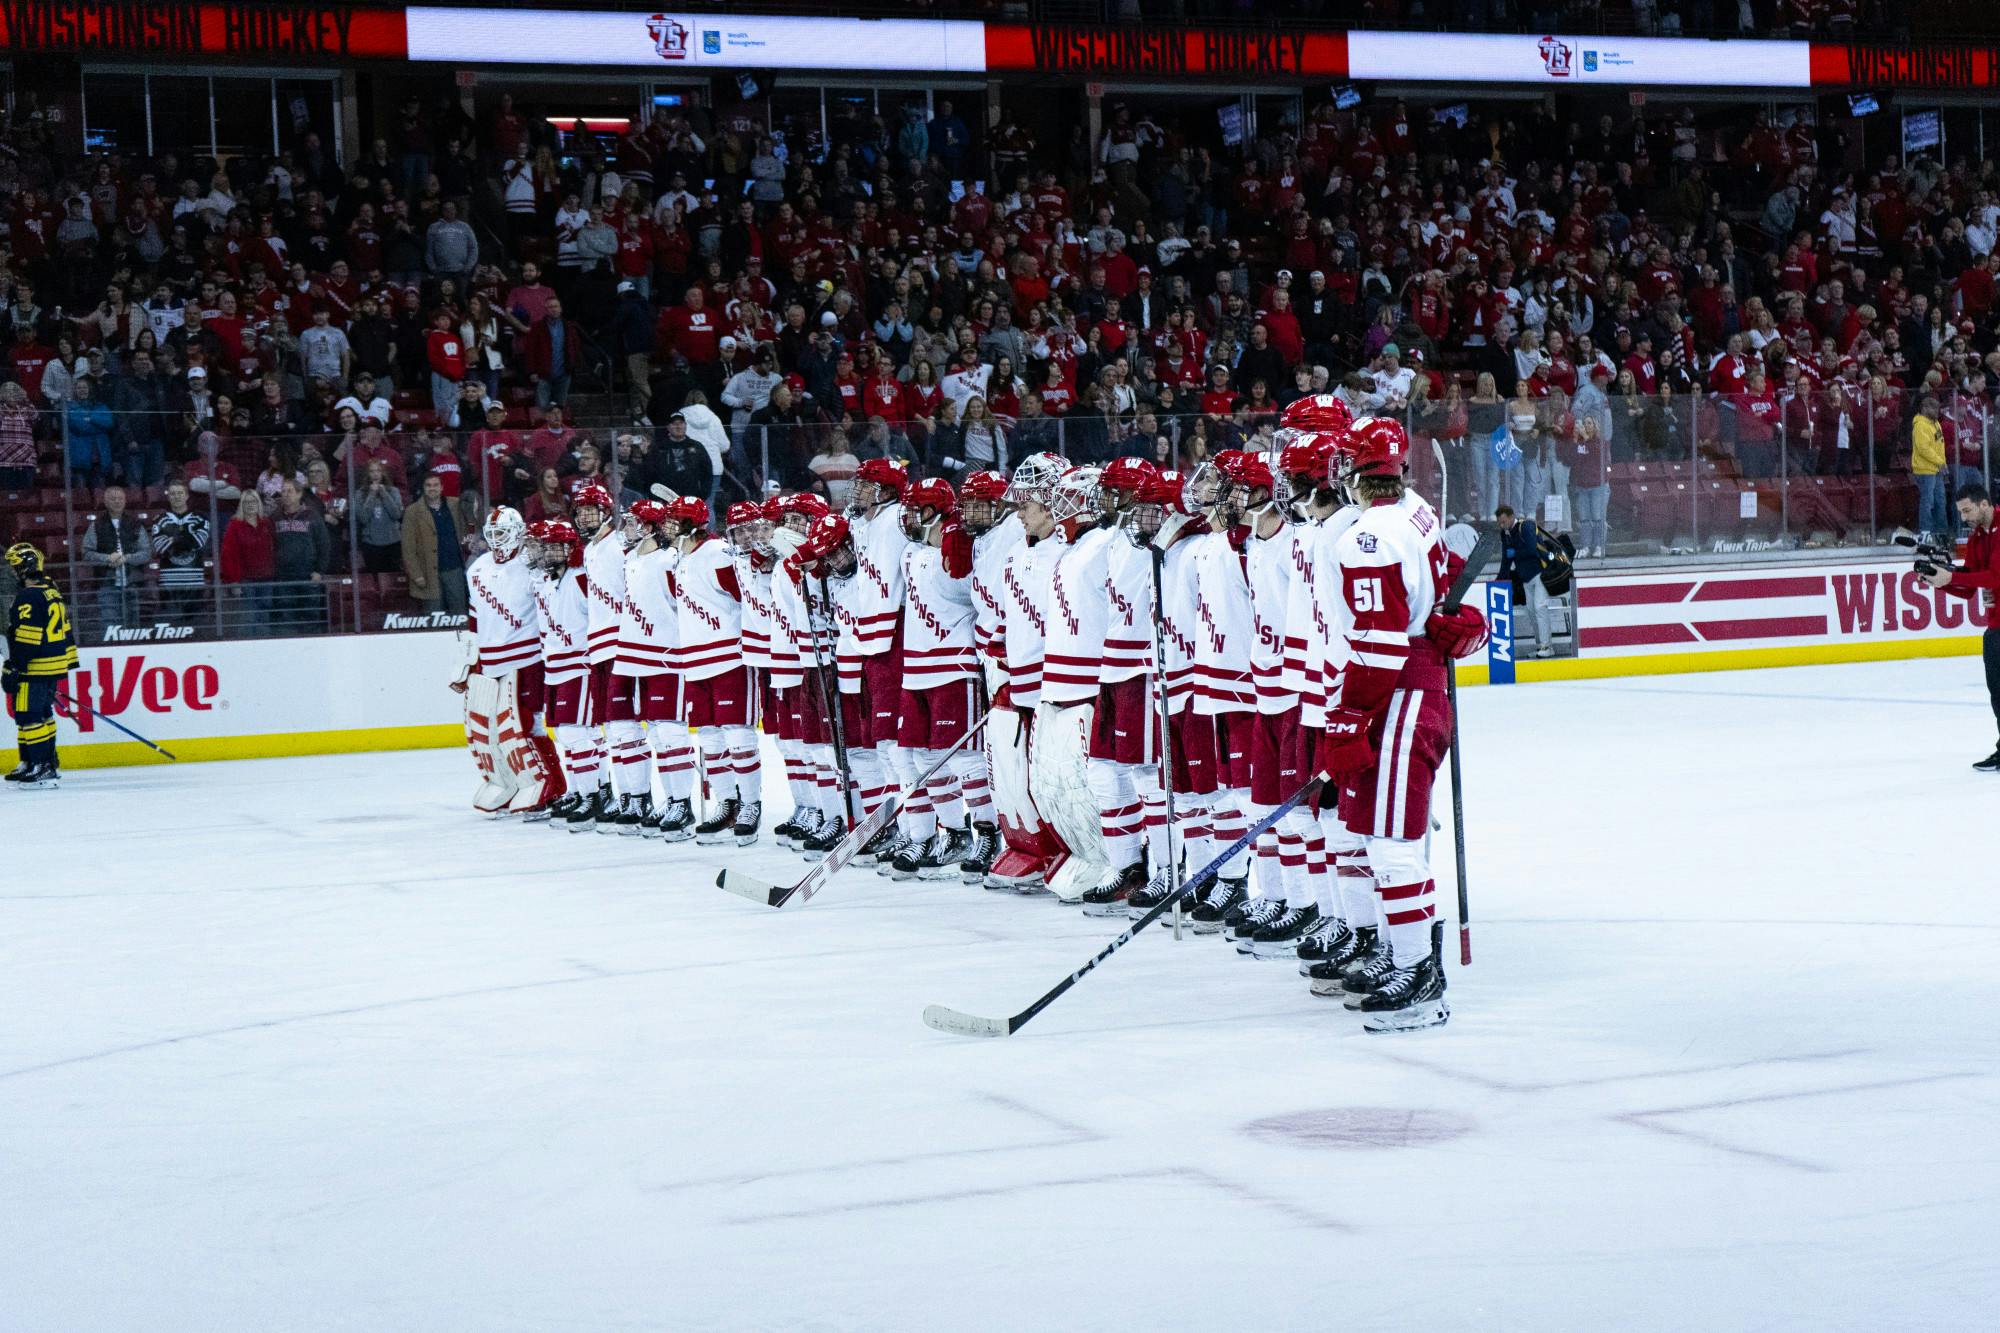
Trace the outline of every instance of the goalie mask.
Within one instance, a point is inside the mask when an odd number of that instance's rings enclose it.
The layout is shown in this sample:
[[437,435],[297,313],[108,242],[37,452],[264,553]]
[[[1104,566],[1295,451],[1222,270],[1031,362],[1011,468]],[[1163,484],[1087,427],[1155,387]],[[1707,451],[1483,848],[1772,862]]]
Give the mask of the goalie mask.
[[511,507],[503,505],[494,509],[482,527],[482,537],[497,563],[507,563],[521,554],[527,538],[527,527],[520,513]]
[[1005,501],[1016,506],[1026,502],[1033,502],[1049,507],[1056,485],[1070,469],[1068,462],[1059,455],[1045,452],[1031,455],[1018,466],[1004,496]]
[[1098,521],[1101,511],[1101,469],[1095,466],[1079,466],[1065,473],[1055,486],[1047,506],[1055,523],[1065,528],[1072,541],[1083,526]]

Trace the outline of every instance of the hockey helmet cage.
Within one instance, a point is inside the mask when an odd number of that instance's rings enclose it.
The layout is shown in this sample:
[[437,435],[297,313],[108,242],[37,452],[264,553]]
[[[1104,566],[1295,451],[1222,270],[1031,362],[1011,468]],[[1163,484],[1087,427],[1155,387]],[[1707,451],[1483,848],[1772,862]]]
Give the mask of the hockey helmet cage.
[[522,516],[516,509],[502,504],[488,515],[480,534],[497,562],[505,563],[519,555],[526,538],[527,528]]
[[1029,456],[1016,468],[1005,495],[1006,501],[1016,504],[1032,501],[1050,508],[1056,485],[1071,468],[1066,459],[1054,453],[1043,452]]

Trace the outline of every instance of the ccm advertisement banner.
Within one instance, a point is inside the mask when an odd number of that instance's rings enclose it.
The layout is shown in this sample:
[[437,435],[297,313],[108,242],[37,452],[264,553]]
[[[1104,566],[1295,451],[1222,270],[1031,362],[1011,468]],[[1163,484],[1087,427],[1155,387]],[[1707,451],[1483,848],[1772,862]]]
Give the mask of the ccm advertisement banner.
[[462,740],[462,705],[448,687],[464,657],[455,634],[427,632],[194,644],[160,643],[87,650],[63,686],[75,706],[59,721],[58,741],[66,765],[84,766],[161,761],[102,720],[110,717],[186,759],[244,758],[450,744]]

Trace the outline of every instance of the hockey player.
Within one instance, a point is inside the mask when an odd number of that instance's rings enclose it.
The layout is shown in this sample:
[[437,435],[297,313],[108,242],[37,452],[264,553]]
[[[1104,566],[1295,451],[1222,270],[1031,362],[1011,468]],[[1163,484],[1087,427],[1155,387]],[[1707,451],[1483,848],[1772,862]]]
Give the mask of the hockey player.
[[[978,757],[978,782],[989,791],[992,809],[984,822],[974,815],[970,850],[959,868],[966,884],[986,884],[994,874],[1028,876],[1039,883],[1046,856],[1041,844],[1041,822],[1028,799],[1024,750],[1015,712],[1005,702],[1005,671],[1000,639],[1003,581],[1008,560],[1024,541],[1020,522],[1007,502],[1008,479],[997,471],[977,471],[966,476],[960,494],[961,522],[972,538],[972,589],[974,640],[987,700],[992,704]],[[1021,752],[1019,789],[1026,809],[1015,813],[1011,824],[1034,850],[1010,851],[1004,862],[1000,857],[1000,824],[1006,820],[993,762],[996,750],[1003,745]]]
[[611,788],[610,803],[596,823],[599,833],[637,833],[650,809],[651,774],[644,734],[638,719],[638,678],[613,672],[621,650],[626,610],[626,561],[629,545],[618,523],[611,494],[605,486],[593,483],[580,487],[573,499],[574,524],[585,539],[584,576],[588,610],[588,648],[592,723],[601,726]]
[[582,538],[567,520],[541,520],[529,525],[526,555],[539,577],[535,587],[542,651],[546,723],[556,740],[568,790],[550,809],[551,824],[575,831],[592,828],[610,803],[602,769],[602,753],[590,726],[589,667],[587,656],[588,604],[584,587]]
[[696,825],[696,842],[710,846],[733,839],[740,847],[755,844],[761,821],[761,756],[754,695],[742,648],[743,593],[728,544],[713,537],[707,503],[691,496],[669,501],[666,531],[672,534],[681,555],[669,576],[681,637],[675,663],[681,677],[686,721],[695,731],[713,806],[709,818]]
[[1101,822],[1088,778],[1088,749],[1102,667],[1109,598],[1106,576],[1109,549],[1116,536],[1104,516],[1098,467],[1073,467],[1056,483],[1048,508],[1066,543],[1051,572],[1049,598],[1045,608],[1046,642],[1041,697],[1036,714],[1034,800],[1069,849],[1071,858],[1050,880],[1050,890],[1065,902],[1080,902],[1092,888],[1114,894],[1118,876],[1108,864]]
[[[1212,805],[1212,835],[1225,847],[1241,838],[1248,825],[1250,744],[1257,700],[1248,661],[1253,626],[1243,550],[1248,531],[1237,524],[1228,498],[1234,475],[1245,454],[1226,450],[1190,476],[1186,489],[1187,507],[1207,515],[1210,532],[1199,540],[1191,562],[1196,601],[1194,713],[1210,718],[1214,731],[1216,796]],[[1214,934],[1233,924],[1250,907],[1248,858],[1240,853],[1229,861],[1189,919],[1197,934]]]
[[1147,828],[1163,825],[1165,809],[1158,769],[1158,720],[1152,697],[1153,574],[1151,552],[1130,542],[1125,519],[1159,475],[1157,467],[1143,459],[1119,458],[1105,466],[1099,479],[1102,512],[1109,526],[1104,558],[1105,626],[1097,697],[1089,746],[1088,777],[1099,815],[1108,871],[1082,898],[1085,915],[1124,915],[1129,894],[1146,886],[1148,870],[1144,849]]
[[[1334,630],[1349,654],[1335,695],[1330,697],[1317,763],[1341,787],[1340,810],[1348,827],[1363,831],[1382,926],[1374,947],[1346,970],[1341,984],[1349,1008],[1360,1010],[1369,1030],[1402,1030],[1443,1024],[1449,1017],[1434,904],[1435,888],[1424,849],[1436,768],[1450,741],[1451,720],[1445,685],[1448,658],[1426,631],[1452,568],[1435,511],[1404,484],[1408,439],[1399,422],[1378,418],[1356,423],[1340,456],[1347,488],[1363,511],[1333,545],[1341,588]],[[1464,606],[1453,618],[1435,617],[1455,647],[1484,630],[1478,610]]]
[[55,713],[57,695],[64,678],[79,662],[66,604],[58,588],[48,576],[42,551],[28,542],[17,542],[6,549],[5,558],[19,585],[8,611],[6,624],[7,656],[0,681],[17,733],[19,763],[4,779],[22,789],[50,789],[60,786]]
[[635,502],[626,514],[633,541],[626,558],[624,629],[614,672],[634,683],[638,720],[645,726],[653,768],[660,790],[658,803],[652,801],[650,787],[641,800],[640,833],[678,843],[693,836],[692,802],[697,775],[695,749],[688,737],[680,678],[675,667],[680,640],[679,613],[669,587],[669,577],[680,555],[669,530],[670,512],[667,503],[649,498]]
[[[975,647],[972,590],[973,540],[959,519],[956,497],[948,481],[931,479],[911,484],[903,494],[902,519],[908,543],[904,553],[903,679],[899,713],[899,747],[917,776],[930,770],[964,737],[980,713],[979,665]],[[893,878],[955,879],[974,846],[964,821],[969,808],[973,820],[991,825],[993,814],[979,753],[968,746],[959,750],[904,806],[906,845],[892,862]]]
[[[843,691],[847,690],[850,659],[859,672],[858,686],[863,706],[861,735],[844,735],[854,779],[875,793],[870,808],[898,787],[907,787],[918,774],[898,745],[901,688],[901,614],[905,598],[903,551],[908,542],[902,527],[902,496],[909,482],[903,465],[888,458],[871,458],[859,464],[849,513],[849,539],[856,567],[847,591],[852,630],[842,635],[849,645],[842,657]],[[903,850],[904,831],[892,824],[855,857],[856,864],[872,865],[892,859]]]
[[[1154,688],[1165,692],[1167,775],[1172,794],[1174,828],[1147,822],[1149,865],[1155,886],[1134,893],[1127,899],[1129,914],[1140,917],[1157,905],[1171,889],[1162,872],[1184,848],[1188,869],[1197,869],[1212,860],[1211,806],[1217,789],[1213,719],[1190,708],[1195,689],[1194,653],[1199,626],[1193,562],[1202,540],[1210,534],[1207,519],[1189,514],[1183,500],[1184,478],[1177,472],[1163,472],[1145,480],[1125,518],[1128,540],[1149,557],[1147,599],[1157,599],[1160,623],[1154,644]],[[1157,565],[1151,562],[1152,551],[1161,553]],[[1147,708],[1159,707],[1159,700],[1150,700]]]
[[544,693],[539,614],[535,595],[537,577],[522,554],[528,532],[519,512],[504,505],[490,513],[481,531],[488,548],[467,569],[469,613],[465,637],[470,653],[452,689],[464,694],[467,740],[483,779],[472,803],[481,814],[519,813],[529,820],[548,819],[548,806],[561,795],[560,761],[551,739],[538,724]]
[[[829,514],[816,521],[806,542],[792,558],[806,565],[809,577],[819,581],[832,628],[834,673],[837,683],[837,703],[828,720],[837,766],[841,767],[847,808],[856,823],[873,813],[894,791],[877,749],[856,739],[868,735],[869,713],[864,677],[866,660],[860,650],[859,597],[855,588],[859,569],[853,525],[844,515]],[[830,850],[840,835],[831,830],[801,847],[809,855]],[[873,865],[874,858],[864,846],[853,861]],[[878,836],[867,845],[880,851],[884,844]]]
[[[1000,619],[996,640],[1005,674],[1004,698],[1016,717],[1015,730],[1022,744],[994,751],[995,794],[1008,810],[1039,811],[1041,801],[1033,783],[1040,764],[1039,739],[1034,734],[1043,684],[1047,610],[1054,567],[1066,548],[1066,538],[1055,518],[1056,490],[1069,466],[1057,455],[1041,452],[1023,461],[1011,480],[1005,499],[1016,508],[1023,539],[1008,561],[1001,578]],[[1008,887],[1026,895],[1049,892],[1044,877],[1002,876],[999,861],[987,887]],[[1054,874],[1065,856],[1051,823],[1033,846],[1047,853],[1042,875]],[[1005,826],[1011,849],[1028,836],[1011,823]]]
[[826,667],[831,651],[818,591],[803,562],[792,558],[801,550],[814,523],[830,511],[824,499],[808,492],[767,501],[766,514],[773,527],[768,543],[776,563],[772,577],[769,697],[764,726],[775,734],[794,802],[793,815],[772,831],[779,844],[799,850],[832,828],[844,831],[841,791],[824,714],[830,690]]

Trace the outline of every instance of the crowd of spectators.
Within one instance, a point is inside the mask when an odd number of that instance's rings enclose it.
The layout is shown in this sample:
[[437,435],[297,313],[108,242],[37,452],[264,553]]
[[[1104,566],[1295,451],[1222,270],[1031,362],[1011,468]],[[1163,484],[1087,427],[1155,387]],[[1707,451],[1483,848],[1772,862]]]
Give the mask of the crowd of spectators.
[[[188,599],[205,583],[237,584],[251,619],[306,624],[333,574],[449,614],[464,608],[463,571],[488,503],[559,515],[579,478],[603,477],[634,498],[661,484],[720,503],[781,488],[818,488],[840,502],[861,459],[884,454],[951,479],[1049,448],[1088,462],[1133,454],[1188,468],[1217,449],[1266,446],[1282,406],[1305,392],[1340,391],[1361,411],[1399,414],[1445,454],[1453,512],[1485,516],[1505,502],[1572,530],[1586,558],[1620,541],[1612,478],[1647,459],[1697,461],[1746,480],[1869,475],[1927,531],[1949,532],[1951,483],[1984,472],[2000,375],[2000,177],[1992,163],[1872,155],[1806,109],[1730,116],[1564,100],[1465,107],[1455,116],[1389,99],[1344,112],[1323,101],[1245,145],[1223,147],[1211,112],[1157,119],[1138,105],[1106,104],[1102,137],[1042,144],[1003,106],[989,125],[952,107],[871,117],[845,106],[824,135],[774,136],[754,105],[697,117],[666,111],[608,146],[579,133],[566,154],[504,95],[477,120],[450,95],[398,107],[387,135],[344,164],[312,133],[276,159],[59,155],[39,120],[7,127],[0,187],[10,198],[0,276],[10,343],[0,354],[0,492],[21,490],[58,464],[90,513],[74,537],[107,617],[143,586]],[[1845,536],[1852,514],[1813,515]]]

